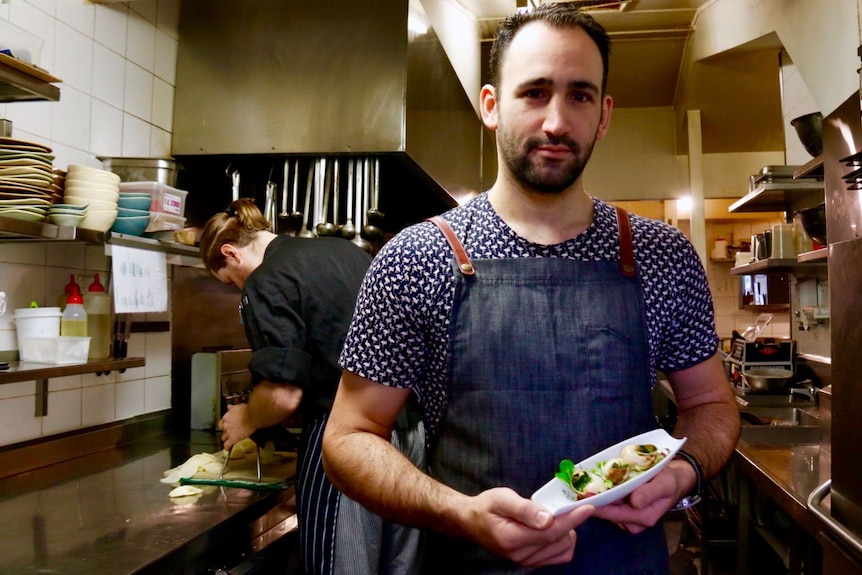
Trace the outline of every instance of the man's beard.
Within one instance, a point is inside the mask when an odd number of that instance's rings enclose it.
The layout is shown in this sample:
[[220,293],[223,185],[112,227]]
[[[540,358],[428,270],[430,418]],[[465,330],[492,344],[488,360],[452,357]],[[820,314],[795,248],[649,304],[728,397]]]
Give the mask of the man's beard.
[[[538,192],[553,194],[560,193],[568,188],[581,176],[592,153],[595,142],[594,140],[584,147],[567,137],[532,138],[526,141],[520,150],[514,139],[503,136],[500,143],[503,160],[514,178],[526,187]],[[572,151],[572,158],[566,161],[556,161],[544,159],[532,159],[530,153],[541,145],[564,145]]]

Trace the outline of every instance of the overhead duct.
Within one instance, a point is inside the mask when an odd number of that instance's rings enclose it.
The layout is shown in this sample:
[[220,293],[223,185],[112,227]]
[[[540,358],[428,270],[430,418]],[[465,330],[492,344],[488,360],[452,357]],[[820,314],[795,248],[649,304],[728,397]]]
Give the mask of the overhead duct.
[[247,155],[255,154],[302,155],[377,154],[396,158],[401,165],[414,169],[422,186],[436,187],[449,205],[454,204],[454,197],[480,191],[482,125],[431,26],[423,33],[407,21],[425,15],[419,0],[330,0],[326,2],[299,2],[287,0],[183,0],[180,22],[173,143],[175,157]]

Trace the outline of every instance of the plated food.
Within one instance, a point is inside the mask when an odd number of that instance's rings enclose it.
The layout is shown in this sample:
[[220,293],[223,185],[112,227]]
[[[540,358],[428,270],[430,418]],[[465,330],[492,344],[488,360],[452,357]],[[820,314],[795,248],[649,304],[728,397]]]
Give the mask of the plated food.
[[555,477],[532,495],[531,499],[542,505],[554,515],[559,515],[583,504],[589,504],[599,507],[620,500],[657,474],[670,461],[685,442],[687,438],[674,438],[661,428],[622,441],[576,464],[569,460],[563,460],[560,464],[560,470]]

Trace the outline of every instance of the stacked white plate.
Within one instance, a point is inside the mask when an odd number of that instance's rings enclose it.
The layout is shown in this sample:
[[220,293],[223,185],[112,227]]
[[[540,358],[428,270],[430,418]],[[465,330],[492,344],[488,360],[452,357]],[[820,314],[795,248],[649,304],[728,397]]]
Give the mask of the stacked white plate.
[[36,197],[25,197],[17,199],[0,199],[0,217],[5,217],[35,222],[45,222],[50,205],[50,200]]
[[105,232],[110,229],[117,217],[120,178],[117,174],[107,171],[75,164],[70,164],[65,177],[64,203],[88,207],[87,214],[77,227]]

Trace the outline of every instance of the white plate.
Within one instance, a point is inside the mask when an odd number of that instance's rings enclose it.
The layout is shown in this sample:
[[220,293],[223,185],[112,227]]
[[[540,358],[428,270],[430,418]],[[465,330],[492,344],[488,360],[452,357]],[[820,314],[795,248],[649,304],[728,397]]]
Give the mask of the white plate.
[[627,496],[638,487],[648,481],[663,469],[685,442],[686,438],[676,439],[660,428],[624,440],[576,464],[574,468],[589,471],[593,471],[597,464],[620,456],[621,449],[628,444],[653,444],[666,455],[661,461],[646,471],[606,491],[580,500],[565,481],[555,477],[532,495],[531,499],[544,507],[555,516],[562,514],[584,504],[600,507],[619,500]]

